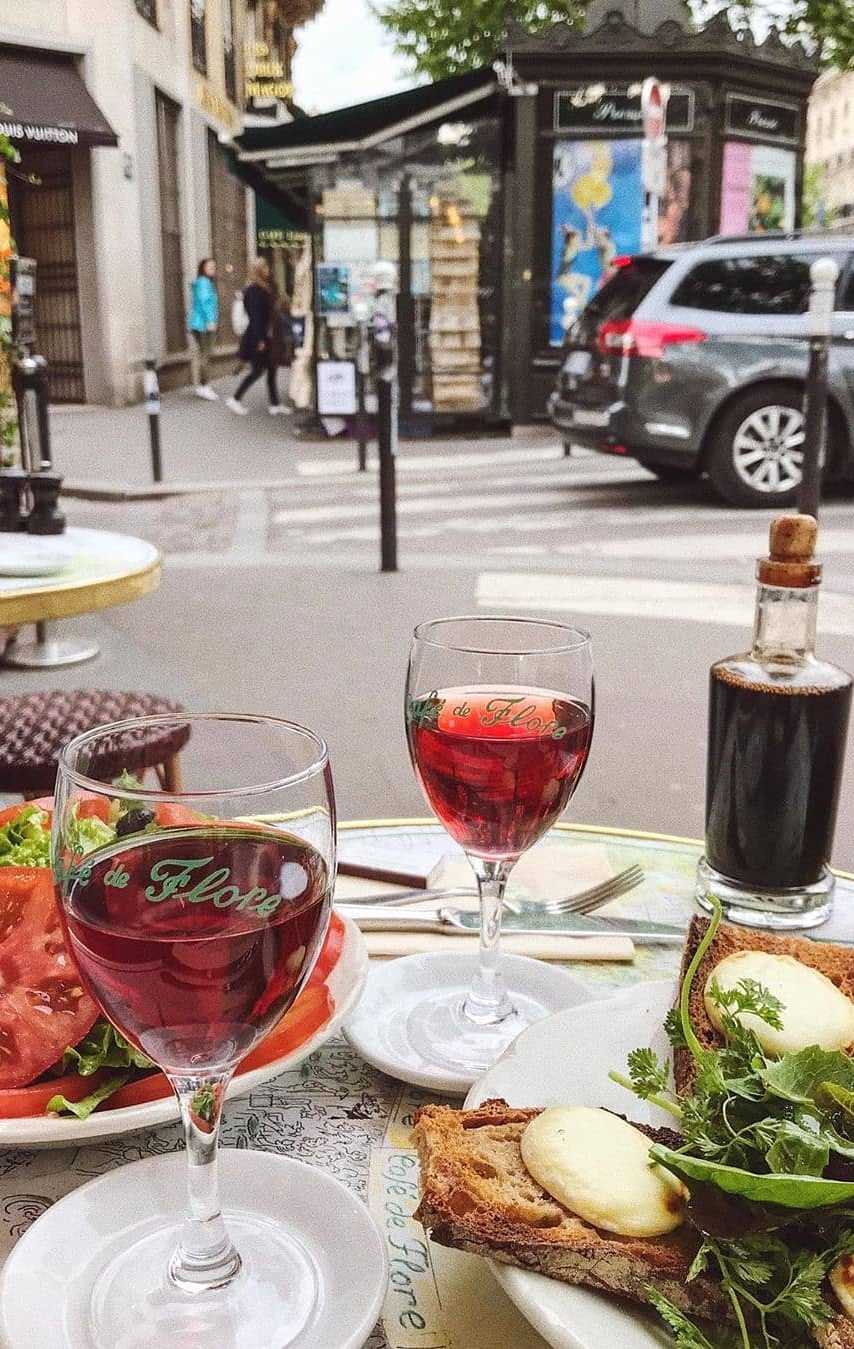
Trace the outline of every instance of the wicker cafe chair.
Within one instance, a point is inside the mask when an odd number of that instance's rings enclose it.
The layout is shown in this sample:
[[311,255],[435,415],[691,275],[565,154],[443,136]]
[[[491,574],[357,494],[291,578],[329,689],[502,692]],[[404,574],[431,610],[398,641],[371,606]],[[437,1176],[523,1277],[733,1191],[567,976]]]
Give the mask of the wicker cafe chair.
[[[17,793],[29,799],[53,793],[58,759],[63,746],[75,736],[100,725],[137,717],[184,712],[181,704],[145,693],[92,689],[81,690],[38,692],[0,698],[0,792]],[[91,762],[92,775],[107,780],[125,770],[140,777],[153,767],[164,791],[181,791],[179,752],[189,739],[190,727],[185,725],[124,732],[116,746],[105,746]]]

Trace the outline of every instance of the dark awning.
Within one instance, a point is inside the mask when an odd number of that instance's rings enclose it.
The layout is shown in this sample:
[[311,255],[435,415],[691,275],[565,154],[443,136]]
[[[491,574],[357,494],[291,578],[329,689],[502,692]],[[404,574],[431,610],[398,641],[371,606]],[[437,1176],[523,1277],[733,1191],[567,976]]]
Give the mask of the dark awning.
[[279,166],[328,161],[340,154],[368,149],[408,130],[442,120],[494,94],[497,88],[497,78],[492,68],[487,67],[398,93],[320,115],[300,118],[292,122],[246,128],[233,142],[241,162],[255,161],[263,165],[272,162]]
[[0,131],[17,144],[89,145],[117,146],[118,138],[86,88],[74,57],[67,54],[22,48],[0,47]]

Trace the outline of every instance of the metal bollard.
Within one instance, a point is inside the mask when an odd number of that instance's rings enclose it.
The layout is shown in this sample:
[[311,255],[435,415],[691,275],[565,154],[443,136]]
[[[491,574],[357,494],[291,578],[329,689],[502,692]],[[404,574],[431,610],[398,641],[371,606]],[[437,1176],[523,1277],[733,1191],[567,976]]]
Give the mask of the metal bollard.
[[396,473],[396,456],[398,444],[399,414],[395,326],[393,320],[380,311],[374,319],[374,334],[377,382],[381,549],[381,572],[397,572]]
[[798,508],[800,513],[818,517],[821,488],[821,476],[825,458],[827,433],[827,391],[828,360],[836,286],[839,274],[838,266],[831,257],[817,258],[810,271],[812,287],[808,315],[810,338],[809,362],[805,387],[804,412],[804,444],[802,460],[802,479],[799,491]]
[[153,480],[158,483],[163,481],[162,468],[160,427],[159,423],[160,409],[160,396],[159,381],[155,360],[147,360],[144,376],[144,391],[146,410],[148,417]]
[[370,348],[367,323],[360,320],[358,326],[358,345],[356,355],[357,420],[356,425],[357,438],[358,470],[363,473],[367,468],[367,454],[368,432],[366,404],[366,390],[367,378],[370,372]]

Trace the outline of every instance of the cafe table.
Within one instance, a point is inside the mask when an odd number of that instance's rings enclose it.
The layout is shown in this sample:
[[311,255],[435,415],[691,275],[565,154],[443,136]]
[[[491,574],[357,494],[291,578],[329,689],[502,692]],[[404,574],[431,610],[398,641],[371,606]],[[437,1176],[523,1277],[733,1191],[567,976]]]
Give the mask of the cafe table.
[[[545,1341],[529,1326],[479,1258],[429,1245],[421,1228],[409,1218],[417,1202],[417,1165],[411,1139],[412,1118],[419,1105],[440,1098],[399,1083],[370,1068],[339,1035],[326,1043],[308,1060],[225,1107],[222,1134],[223,1146],[275,1151],[326,1169],[365,1199],[386,1235],[391,1273],[382,1319],[367,1342],[369,1349],[546,1349]],[[170,1125],[86,1147],[32,1151],[23,1149],[0,1150],[0,1259],[25,1230],[51,1203],[86,1181],[127,1163],[182,1147],[178,1125]],[[603,913],[686,924],[693,909],[694,876],[701,845],[695,840],[612,828],[560,824],[548,835],[549,844],[576,850],[604,850],[614,872],[638,862],[645,872],[642,886],[607,906]],[[454,846],[434,820],[386,820],[340,824],[339,853],[350,862],[425,872]],[[604,999],[632,983],[675,976],[680,956],[678,947],[638,947],[634,964],[573,964],[571,971],[595,999]],[[854,939],[854,875],[838,873],[836,934]]]
[[160,583],[161,557],[157,548],[143,539],[106,530],[70,527],[60,536],[0,535],[3,545],[2,558],[14,557],[18,541],[24,558],[28,549],[54,550],[64,555],[65,565],[52,575],[23,577],[0,574],[0,628],[36,624],[36,642],[15,643],[8,647],[1,663],[10,667],[47,669],[76,664],[96,657],[99,647],[93,642],[58,640],[49,634],[48,624],[56,620],[91,613],[138,599],[156,588]]

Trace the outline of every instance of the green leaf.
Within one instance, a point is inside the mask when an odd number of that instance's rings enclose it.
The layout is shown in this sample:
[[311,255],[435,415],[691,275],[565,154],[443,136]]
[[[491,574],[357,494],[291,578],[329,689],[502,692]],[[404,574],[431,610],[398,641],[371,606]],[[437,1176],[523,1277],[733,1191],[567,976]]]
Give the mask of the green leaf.
[[817,1090],[818,1099],[820,1104],[830,1102],[835,1106],[842,1110],[845,1115],[854,1120],[854,1090],[848,1089],[833,1081],[822,1081]]
[[26,806],[16,817],[0,828],[0,866],[50,867],[50,831],[48,814],[36,806]]
[[682,1026],[681,1018],[677,1007],[669,1010],[664,1023],[664,1028],[672,1048],[688,1048]]
[[116,835],[115,827],[95,816],[79,819],[75,817],[69,820],[64,831],[64,846],[72,856],[78,858],[115,841]]
[[854,1182],[844,1182],[808,1175],[759,1174],[713,1161],[688,1155],[654,1143],[650,1148],[650,1158],[687,1182],[700,1181],[714,1185],[726,1193],[739,1196],[760,1204],[776,1204],[783,1208],[808,1210],[830,1207],[854,1201]]
[[63,1056],[63,1067],[65,1071],[76,1071],[82,1076],[89,1076],[105,1067],[146,1069],[154,1067],[152,1061],[130,1044],[107,1020],[102,1018],[98,1020],[89,1032],[76,1046],[67,1048]]
[[731,988],[724,989],[714,980],[710,986],[709,997],[725,1015],[724,1020],[731,1018],[737,1021],[744,1015],[751,1014],[775,1029],[783,1029],[782,1015],[784,1004],[763,985],[754,979],[744,978]]
[[[643,1292],[649,1303],[656,1311],[673,1335],[677,1349],[721,1349],[722,1341],[715,1343],[708,1339],[704,1332],[666,1297],[652,1286],[648,1286]],[[731,1337],[726,1343],[733,1344]]]
[[811,1046],[792,1054],[786,1054],[776,1061],[768,1064],[760,1073],[767,1090],[773,1095],[798,1104],[812,1105],[818,1102],[819,1091],[826,1091],[828,1084],[834,1084],[854,1092],[854,1061],[839,1051],[828,1051],[815,1046]]
[[821,1176],[829,1160],[830,1144],[816,1133],[791,1120],[781,1120],[773,1131],[774,1141],[765,1154],[767,1164],[772,1172],[790,1175]]
[[82,1120],[88,1118],[98,1105],[121,1088],[128,1080],[131,1074],[127,1072],[122,1072],[110,1076],[91,1093],[79,1101],[69,1101],[64,1095],[58,1094],[52,1097],[47,1105],[47,1112],[58,1114],[70,1114]]
[[668,1065],[660,1061],[654,1051],[648,1048],[637,1048],[628,1055],[627,1065],[633,1088],[638,1096],[645,1099],[666,1090],[668,1079]]

